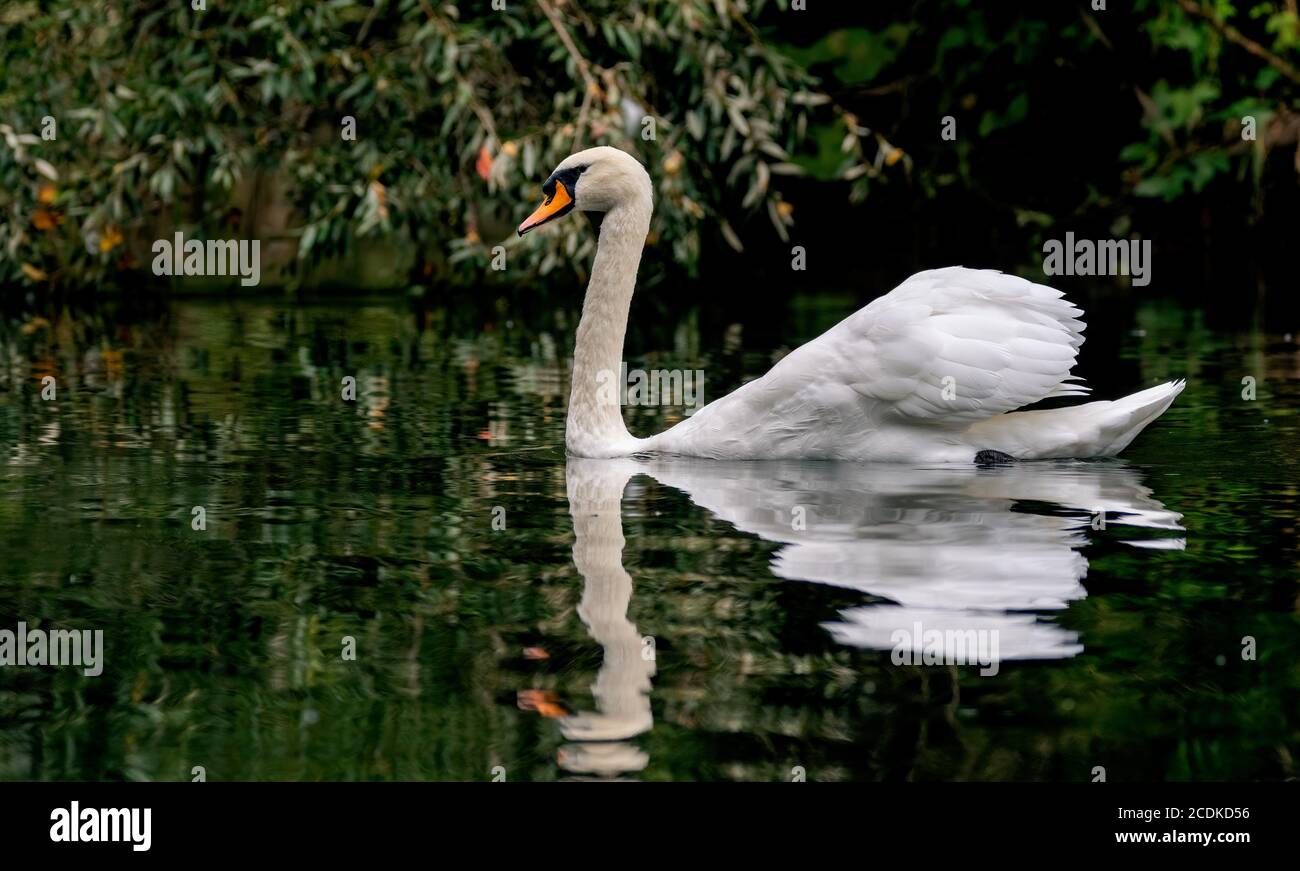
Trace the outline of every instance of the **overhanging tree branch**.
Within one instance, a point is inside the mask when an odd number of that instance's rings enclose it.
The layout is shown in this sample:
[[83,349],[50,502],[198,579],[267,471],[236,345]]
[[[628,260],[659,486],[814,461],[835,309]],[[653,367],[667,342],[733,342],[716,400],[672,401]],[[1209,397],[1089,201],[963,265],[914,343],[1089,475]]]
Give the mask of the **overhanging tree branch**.
[[1179,0],[1180,6],[1188,13],[1204,19],[1227,39],[1263,60],[1288,78],[1300,84],[1300,70],[1259,43],[1244,35],[1232,25],[1222,20],[1202,7],[1194,0]]

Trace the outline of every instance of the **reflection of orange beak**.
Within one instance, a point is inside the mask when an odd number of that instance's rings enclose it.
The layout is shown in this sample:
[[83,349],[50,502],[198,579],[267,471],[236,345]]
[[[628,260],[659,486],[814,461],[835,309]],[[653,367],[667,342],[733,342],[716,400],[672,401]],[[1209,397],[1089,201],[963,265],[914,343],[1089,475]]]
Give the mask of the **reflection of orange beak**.
[[526,689],[517,691],[517,706],[524,711],[534,711],[547,718],[561,718],[567,716],[568,712],[560,702],[556,693],[550,690],[530,689]]
[[518,228],[518,235],[522,236],[536,227],[565,213],[572,204],[573,200],[563,183],[556,180],[555,185],[555,193],[541,204]]

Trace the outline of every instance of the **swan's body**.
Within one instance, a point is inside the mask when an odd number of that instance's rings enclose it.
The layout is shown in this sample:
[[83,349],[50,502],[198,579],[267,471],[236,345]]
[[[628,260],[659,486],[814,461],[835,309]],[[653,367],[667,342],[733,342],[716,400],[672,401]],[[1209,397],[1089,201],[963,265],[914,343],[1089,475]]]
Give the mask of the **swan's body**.
[[520,228],[520,234],[574,209],[604,213],[595,260],[577,333],[566,440],[569,453],[590,458],[662,453],[725,459],[823,459],[969,463],[983,450],[1019,459],[1114,456],[1174,401],[1184,382],[1169,382],[1120,399],[1049,410],[1015,411],[1043,399],[1087,393],[1071,373],[1083,335],[1081,312],[1054,289],[993,271],[953,267],[919,273],[779,361],[766,375],[711,403],[669,430],[648,438],[633,437],[624,426],[618,401],[610,401],[600,387],[620,370],[627,319],[652,208],[652,187],[647,173],[634,158],[614,148],[598,146],[567,158],[543,187],[549,198]]

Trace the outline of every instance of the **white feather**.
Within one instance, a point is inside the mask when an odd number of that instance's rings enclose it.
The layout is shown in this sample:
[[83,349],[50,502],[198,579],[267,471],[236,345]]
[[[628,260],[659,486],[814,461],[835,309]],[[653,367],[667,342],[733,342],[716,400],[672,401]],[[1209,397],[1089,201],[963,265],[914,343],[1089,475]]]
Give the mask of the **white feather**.
[[719,458],[804,458],[911,461],[971,461],[978,450],[997,450],[1018,458],[1114,455],[1182,390],[1179,382],[1115,403],[1093,403],[1075,408],[1032,412],[1024,418],[1010,412],[1050,397],[1085,395],[1088,389],[1071,373],[1083,336],[1082,313],[1057,290],[998,272],[954,267],[920,273],[781,360],[768,374],[713,403],[649,442],[653,450]]

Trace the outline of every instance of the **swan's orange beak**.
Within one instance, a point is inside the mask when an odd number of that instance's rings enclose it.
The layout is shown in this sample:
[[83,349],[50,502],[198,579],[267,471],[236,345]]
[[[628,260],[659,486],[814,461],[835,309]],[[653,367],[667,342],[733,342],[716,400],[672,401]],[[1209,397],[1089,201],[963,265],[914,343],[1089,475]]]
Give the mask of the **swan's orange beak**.
[[555,190],[518,228],[518,235],[522,236],[534,228],[566,213],[573,206],[573,199],[563,183],[556,180],[555,185]]

